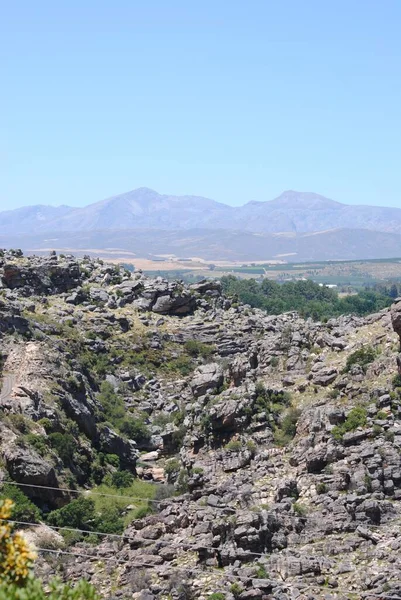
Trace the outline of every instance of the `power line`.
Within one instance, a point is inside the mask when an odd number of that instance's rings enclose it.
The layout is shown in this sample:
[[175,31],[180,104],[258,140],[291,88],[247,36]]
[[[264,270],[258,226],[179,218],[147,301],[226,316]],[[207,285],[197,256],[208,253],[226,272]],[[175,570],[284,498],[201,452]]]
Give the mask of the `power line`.
[[[67,488],[61,488],[31,484],[20,483],[12,481],[1,481],[0,485],[10,485],[18,487],[23,487],[72,493],[81,494],[88,496],[97,496],[107,498],[113,498],[129,500],[137,500],[145,504],[150,503],[158,505],[163,504],[169,501],[175,504],[180,504],[173,501],[179,497],[169,497],[162,500],[155,500],[148,498],[115,494],[110,494],[99,492],[94,492],[91,490],[74,490]],[[208,508],[223,510],[227,509],[237,511],[239,507],[227,504],[218,506],[210,506],[204,507],[197,504],[195,500],[187,499],[196,505],[197,509]],[[315,517],[303,515],[292,515],[296,518],[299,518],[306,521],[313,521]],[[381,527],[376,525],[370,524],[370,529],[381,529]]]
[[[135,538],[133,538],[119,534],[113,534],[104,532],[100,532],[67,527],[50,526],[45,524],[45,526],[57,531],[68,531],[110,537],[120,539],[127,543],[136,542]],[[193,545],[189,545],[181,542],[181,547],[173,546],[171,541],[153,540],[155,544],[163,546],[171,546],[177,550],[191,551],[208,550],[215,553],[225,549],[221,548],[200,545],[198,548]],[[270,556],[272,553],[261,553],[246,551],[240,555],[239,550],[244,550],[241,548],[236,549],[241,558],[253,556],[265,558]],[[0,520],[18,525],[25,526],[42,527],[41,523],[35,523],[23,521],[16,521],[9,519],[0,519]],[[63,554],[70,554],[74,556],[78,554],[59,550],[53,550],[56,552]],[[94,555],[81,555],[84,557],[95,559]],[[156,565],[142,565],[145,566],[153,567]],[[119,559],[107,559],[111,561],[115,560],[119,561]]]
[[[44,523],[36,523],[24,521],[18,521],[10,519],[0,519],[0,523],[2,521],[22,526],[40,527],[43,525],[55,531],[67,531],[86,534],[91,534],[101,536],[116,538],[128,543],[137,541],[135,538],[121,534],[115,534],[67,527],[61,526],[51,526]],[[194,545],[184,544],[182,541],[181,549],[185,549],[187,551],[196,551],[199,549],[217,552],[223,548],[211,547],[202,545],[198,547]],[[244,554],[241,556],[252,556],[265,557],[269,555],[269,553],[259,553],[244,550]],[[153,540],[155,544],[162,545],[172,546],[171,541]]]
[[[105,560],[119,564],[126,564],[130,562],[130,559],[121,560],[123,559],[95,556],[90,554],[71,552],[65,550],[44,548],[36,547],[37,552],[45,552],[58,555],[64,555],[82,558],[87,558],[91,560]],[[53,530],[62,530],[106,536],[121,539],[126,542],[135,541],[135,538],[131,538],[123,535],[92,531],[75,528],[51,526],[45,525]],[[205,550],[210,550],[217,553],[221,549],[213,547],[203,546],[196,548],[192,546],[182,546],[176,550],[190,551]],[[9,519],[0,519],[3,521],[23,526],[28,526],[39,527],[43,524],[24,521],[16,521]],[[364,596],[379,596],[388,600],[400,600],[401,596],[394,596],[384,595],[380,593],[372,593],[366,592]],[[266,553],[246,552],[241,556],[251,556],[266,557],[270,555]],[[158,565],[146,563],[142,563],[139,565],[134,565],[134,568],[146,567],[153,568]],[[249,580],[251,577],[243,577],[229,573],[229,577],[241,580]],[[203,574],[207,573],[207,569],[202,569],[190,567],[191,572],[198,572]],[[154,540],[155,544],[171,546],[171,542],[164,542],[161,540]],[[184,569],[172,566],[174,570],[188,571]],[[353,590],[341,590],[341,592],[348,592],[353,593]]]
[[91,495],[109,498],[115,498],[131,500],[139,500],[143,502],[151,502],[155,504],[161,504],[167,500],[167,499],[159,501],[153,500],[149,498],[138,497],[134,496],[130,496],[115,494],[110,494],[99,492],[94,492],[90,490],[75,490],[67,488],[63,488],[22,483],[6,481],[2,481],[0,485],[11,485],[19,487],[23,487],[54,491],[71,493],[76,494],[80,494]]
[[[105,561],[105,560],[120,564],[126,564],[132,562],[128,559],[123,560],[114,558],[94,556],[89,554],[78,553],[39,547],[35,549],[39,552],[49,553],[59,555],[65,555],[72,556],[76,558],[87,558],[92,560]],[[260,577],[241,576],[230,573],[214,571],[189,566],[185,568],[172,565],[169,566],[175,571],[197,573],[205,575],[220,573],[227,576],[231,579],[234,579],[242,581],[248,581],[251,579],[265,579]],[[387,600],[401,600],[401,594],[396,596],[385,594],[378,592],[356,592],[355,590],[345,589],[336,589],[332,591],[343,593],[362,593],[366,597],[376,597]],[[160,565],[145,563],[141,563],[138,565],[132,565],[132,568],[138,568],[147,567],[151,568],[160,567]],[[315,589],[315,586],[309,586],[298,591],[302,594],[310,590]],[[283,585],[284,588],[288,589],[288,585]]]

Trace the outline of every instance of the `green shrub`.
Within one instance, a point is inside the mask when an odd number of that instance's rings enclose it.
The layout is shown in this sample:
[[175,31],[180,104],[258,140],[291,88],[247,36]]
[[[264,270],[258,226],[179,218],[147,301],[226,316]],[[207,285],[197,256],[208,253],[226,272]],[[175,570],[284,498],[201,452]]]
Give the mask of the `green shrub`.
[[51,420],[45,417],[45,418],[40,419],[37,423],[43,427],[45,429],[46,433],[50,433],[53,427],[53,424]]
[[376,415],[376,419],[381,420],[386,420],[388,416],[386,412],[381,410],[379,411],[378,411]]
[[13,518],[18,521],[31,522],[38,523],[41,518],[41,513],[38,507],[16,486],[4,483],[0,493],[0,502],[8,498],[14,502],[13,514]]
[[192,373],[194,369],[194,365],[192,361],[188,356],[184,354],[176,358],[171,359],[171,360],[166,362],[162,365],[162,369],[166,371],[179,372],[183,377],[187,376]]
[[77,442],[73,435],[69,433],[62,433],[57,432],[49,434],[48,439],[51,446],[57,453],[65,465],[71,463],[77,446]]
[[43,583],[38,578],[30,577],[24,586],[13,584],[4,583],[0,584],[0,600],[101,600],[94,588],[88,582],[83,580],[79,582],[73,587],[70,583],[66,584],[54,579],[50,581],[49,589],[45,591]]
[[100,392],[98,395],[98,399],[102,406],[103,410],[103,414],[99,415],[106,421],[109,421],[114,427],[117,420],[122,419],[126,416],[125,406],[122,398],[114,391],[114,387],[109,382],[105,381],[101,385]]
[[297,424],[301,411],[294,407],[290,407],[281,421],[274,431],[274,437],[275,443],[279,446],[284,446],[288,445],[295,436],[296,432]]
[[224,593],[218,592],[214,592],[216,593],[213,593],[208,596],[207,597],[208,600],[225,600],[226,597]]
[[373,436],[376,437],[380,435],[383,431],[383,428],[380,426],[376,424],[374,424],[373,427]]
[[269,573],[268,573],[264,564],[258,564],[256,568],[255,574],[256,578],[261,579],[269,579]]
[[44,456],[48,453],[49,449],[48,444],[48,440],[42,436],[36,434],[30,433],[26,435],[22,438],[42,456]]
[[238,600],[240,597],[243,591],[243,587],[239,584],[237,582],[233,582],[235,583],[231,584],[230,589],[231,594],[234,596],[235,600]]
[[134,480],[133,475],[129,471],[124,470],[118,471],[112,474],[111,480],[113,486],[119,489],[122,488],[127,488],[131,486]]
[[9,414],[7,418],[11,425],[21,433],[24,434],[28,434],[31,429],[31,424],[27,418],[24,415],[20,414]]
[[[47,516],[47,521],[50,525],[58,527],[64,527],[89,531],[101,531],[107,533],[122,533],[124,526],[123,520],[121,518],[121,510],[116,502],[106,504],[99,513],[96,509],[93,498],[80,497],[61,508],[53,511]],[[66,536],[65,539],[71,541],[70,532],[60,532]],[[74,535],[72,541],[77,541]]]
[[291,407],[287,412],[283,418],[281,422],[281,427],[285,435],[289,436],[291,438],[295,437],[297,424],[301,411],[293,407]]
[[188,474],[186,470],[185,469],[181,469],[178,476],[176,484],[176,488],[179,493],[182,494],[188,492]]
[[92,530],[93,526],[96,521],[95,505],[92,499],[81,496],[60,509],[57,509],[50,512],[47,518],[47,522],[51,525],[58,527],[70,527],[75,529]]
[[372,346],[366,346],[359,349],[348,356],[346,362],[343,372],[348,373],[351,369],[353,365],[359,365],[366,373],[367,366],[375,360],[376,356],[376,352]]
[[387,430],[384,436],[386,441],[393,442],[394,440],[395,435],[393,431]]
[[122,420],[118,422],[118,427],[122,433],[139,444],[142,444],[148,442],[151,436],[150,431],[143,418],[135,418],[127,417]]
[[257,450],[257,448],[256,443],[252,440],[248,440],[246,443],[246,444],[247,449],[252,453],[250,454],[255,455]]
[[144,505],[139,507],[133,512],[132,517],[134,520],[138,519],[142,519],[153,512],[152,507],[149,503],[148,505]]
[[366,474],[364,479],[366,488],[369,493],[370,493],[373,491],[372,484],[372,479],[370,475]]
[[392,381],[392,385],[393,389],[400,388],[401,388],[401,375],[397,373],[393,378]]
[[174,485],[168,484],[164,483],[166,484],[161,484],[156,487],[156,492],[154,496],[155,503],[154,504],[155,508],[157,508],[158,504],[156,504],[160,501],[173,497],[175,493],[175,489]]
[[366,410],[362,407],[354,407],[350,412],[347,417],[344,423],[340,425],[336,426],[332,429],[332,435],[337,441],[341,441],[345,433],[353,431],[360,427],[366,426],[367,420],[367,414]]
[[106,463],[116,468],[119,468],[120,464],[120,460],[118,455],[114,454],[105,454],[104,461]]
[[165,466],[164,468],[165,474],[169,477],[176,475],[180,470],[181,466],[181,464],[179,460],[175,458],[174,458],[167,461]]
[[192,356],[196,357],[200,356],[203,358],[208,358],[215,351],[215,347],[211,345],[200,342],[192,339],[187,341],[184,345],[186,352]]
[[328,491],[328,487],[326,483],[322,482],[321,482],[316,485],[316,493],[320,495],[325,493]]
[[239,452],[242,450],[243,446],[242,442],[239,440],[230,440],[224,447],[225,450],[232,452]]
[[307,515],[307,508],[303,505],[297,502],[294,502],[292,506],[294,511],[297,515],[302,517]]

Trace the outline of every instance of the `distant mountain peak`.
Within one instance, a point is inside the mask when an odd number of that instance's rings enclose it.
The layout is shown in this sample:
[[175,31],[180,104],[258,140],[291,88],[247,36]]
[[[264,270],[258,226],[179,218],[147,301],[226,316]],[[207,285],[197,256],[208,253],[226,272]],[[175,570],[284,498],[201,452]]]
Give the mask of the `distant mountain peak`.
[[315,210],[318,209],[332,209],[344,207],[345,205],[339,202],[335,201],[313,192],[300,192],[293,190],[286,190],[276,198],[270,201],[271,204],[279,204],[288,208],[303,209]]

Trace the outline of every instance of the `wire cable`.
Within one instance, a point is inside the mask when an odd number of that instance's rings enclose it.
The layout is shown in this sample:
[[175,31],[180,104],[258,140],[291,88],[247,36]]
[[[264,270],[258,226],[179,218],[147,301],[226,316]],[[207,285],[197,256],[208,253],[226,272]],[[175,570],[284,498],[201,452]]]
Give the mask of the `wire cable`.
[[[114,558],[94,556],[89,554],[77,553],[46,548],[36,548],[37,551],[51,554],[72,556],[76,558],[87,558],[92,560],[105,561],[105,560],[120,564],[127,564],[132,562],[128,559],[123,560]],[[198,573],[209,576],[217,573],[228,576],[228,578],[243,581],[248,581],[251,579],[266,579],[259,577],[242,576],[215,570],[202,569],[198,567],[177,567],[174,565],[170,565],[173,570],[183,572]],[[401,594],[395,596],[384,593],[376,592],[364,592],[347,589],[342,589],[336,588],[332,592],[343,593],[356,593],[363,594],[363,597],[375,597],[381,600],[401,600]],[[141,568],[145,567],[154,568],[162,566],[153,564],[141,562],[139,565],[132,565],[133,568]],[[302,595],[309,590],[314,590],[317,586],[309,586],[303,589],[297,589]],[[284,583],[283,588],[289,588]]]

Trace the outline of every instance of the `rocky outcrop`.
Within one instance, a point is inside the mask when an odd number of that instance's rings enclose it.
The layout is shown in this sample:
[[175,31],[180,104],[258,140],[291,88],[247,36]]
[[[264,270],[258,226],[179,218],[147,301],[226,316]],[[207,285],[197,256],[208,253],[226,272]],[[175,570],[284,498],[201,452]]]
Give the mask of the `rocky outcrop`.
[[[3,378],[0,396],[0,442],[4,476],[20,483],[57,488],[42,493],[42,488],[25,488],[45,512],[70,500],[56,489],[73,485],[86,495],[95,483],[126,485],[133,473],[141,478],[153,511],[147,515],[147,501],[137,504],[128,498],[119,516],[136,515],[119,539],[101,535],[97,545],[73,544],[67,551],[81,555],[78,561],[67,554],[62,571],[69,580],[87,575],[105,598],[147,598],[155,600],[222,593],[227,600],[251,598],[281,600],[312,598],[382,597],[400,594],[398,563],[401,559],[398,526],[401,515],[401,394],[397,387],[394,345],[401,330],[398,324],[398,302],[389,310],[367,317],[344,316],[322,323],[305,320],[295,313],[271,316],[223,297],[219,282],[203,281],[189,286],[136,273],[89,258],[26,258],[8,253],[0,270],[3,286],[0,316]],[[50,267],[57,269],[72,264],[66,286],[48,274]],[[46,574],[56,567],[42,555],[38,567]],[[110,488],[118,496],[117,511],[128,491]],[[360,349],[369,349],[367,362],[357,362]],[[128,471],[118,481],[117,470]]]

